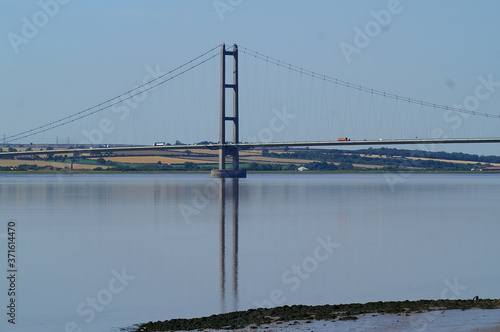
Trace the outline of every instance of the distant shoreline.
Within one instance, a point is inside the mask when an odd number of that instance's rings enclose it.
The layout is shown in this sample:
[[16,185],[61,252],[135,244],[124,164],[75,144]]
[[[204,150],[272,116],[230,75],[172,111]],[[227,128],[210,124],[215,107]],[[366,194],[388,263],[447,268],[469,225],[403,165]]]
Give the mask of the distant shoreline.
[[[352,171],[306,171],[302,172],[298,171],[247,171],[247,174],[295,174],[299,175],[316,174],[323,174],[327,175],[336,174],[479,174],[483,175],[488,174],[500,174],[500,172],[490,171],[486,172],[460,171],[442,170],[444,171],[429,170],[407,171],[409,170],[393,171],[371,170],[367,171],[356,170]],[[95,171],[75,170],[73,171],[0,171],[0,175],[35,175],[39,174],[50,175],[63,175],[84,174],[95,175],[128,174],[203,174],[210,175],[209,171],[147,171]]]

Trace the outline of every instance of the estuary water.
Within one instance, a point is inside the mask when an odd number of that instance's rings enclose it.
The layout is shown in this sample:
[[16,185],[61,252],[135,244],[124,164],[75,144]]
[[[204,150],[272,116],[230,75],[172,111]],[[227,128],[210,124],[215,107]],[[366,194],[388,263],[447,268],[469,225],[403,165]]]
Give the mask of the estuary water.
[[[329,174],[249,175],[247,179],[233,180],[211,179],[208,174],[190,175],[0,175],[0,267],[1,331],[59,331],[106,332],[144,322],[183,317],[193,317],[257,307],[299,304],[327,304],[397,300],[479,298],[500,298],[500,203],[500,174]],[[8,260],[8,246],[13,243],[14,262]],[[15,324],[9,323],[13,311]]]

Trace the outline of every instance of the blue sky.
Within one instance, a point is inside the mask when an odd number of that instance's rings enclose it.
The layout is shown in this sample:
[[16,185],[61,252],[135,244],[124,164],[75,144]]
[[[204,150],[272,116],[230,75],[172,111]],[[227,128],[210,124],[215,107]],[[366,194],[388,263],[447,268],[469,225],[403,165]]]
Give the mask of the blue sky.
[[[0,85],[1,135],[13,135],[86,109],[141,84],[152,70],[166,72],[222,43],[239,45],[327,76],[400,95],[451,106],[467,101],[478,112],[500,115],[500,45],[498,41],[500,3],[496,1],[429,1],[425,0],[339,1],[184,0],[128,1],[60,0],[20,1],[0,0],[0,74],[3,79]],[[500,119],[473,118],[384,101],[357,96],[355,91],[348,92],[265,64],[242,54],[240,60],[242,136],[243,141],[261,137],[271,129],[273,140],[327,139],[332,137],[377,138],[423,137],[428,136],[456,137],[499,136]],[[217,58],[162,90],[154,91],[123,120],[109,109],[65,127],[27,138],[22,142],[83,142],[98,129],[102,135],[93,139],[103,143],[150,143],[157,140],[193,142],[204,139],[217,140],[218,62]],[[491,154],[500,153],[495,145],[465,146],[436,147],[436,149]],[[279,130],[269,127],[277,112],[295,115]],[[102,118],[111,120],[103,126],[100,130]]]

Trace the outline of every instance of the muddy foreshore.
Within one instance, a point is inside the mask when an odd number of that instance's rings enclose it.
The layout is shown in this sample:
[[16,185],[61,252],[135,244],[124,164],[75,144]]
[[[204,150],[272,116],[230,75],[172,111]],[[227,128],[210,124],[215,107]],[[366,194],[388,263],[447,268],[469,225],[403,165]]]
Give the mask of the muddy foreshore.
[[370,313],[389,314],[401,314],[408,315],[412,313],[419,313],[438,310],[496,309],[500,309],[500,299],[476,299],[472,300],[426,300],[412,301],[378,302],[331,305],[308,306],[304,305],[297,305],[272,308],[263,308],[213,315],[208,317],[185,319],[173,319],[164,321],[150,322],[139,325],[134,332],[170,331],[183,330],[214,329],[236,329],[281,321],[282,322],[305,320],[327,320],[331,321],[342,320],[355,320],[357,315]]

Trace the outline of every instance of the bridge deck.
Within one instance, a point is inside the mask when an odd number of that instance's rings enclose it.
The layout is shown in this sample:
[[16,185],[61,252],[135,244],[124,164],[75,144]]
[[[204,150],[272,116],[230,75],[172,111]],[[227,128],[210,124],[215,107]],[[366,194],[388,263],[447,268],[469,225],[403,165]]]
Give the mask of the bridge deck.
[[130,146],[103,148],[64,149],[53,150],[35,151],[0,152],[0,156],[40,155],[55,154],[92,153],[98,152],[103,153],[145,151],[150,151],[198,149],[202,148],[207,149],[218,150],[224,146],[236,147],[242,150],[253,148],[293,147],[339,146],[382,145],[406,145],[410,144],[415,145],[443,144],[464,143],[500,143],[500,138],[444,138],[440,139],[404,139],[382,140],[362,140],[340,141],[297,142],[256,143],[225,144],[225,145],[220,144],[198,145],[200,144],[188,145],[145,146]]

